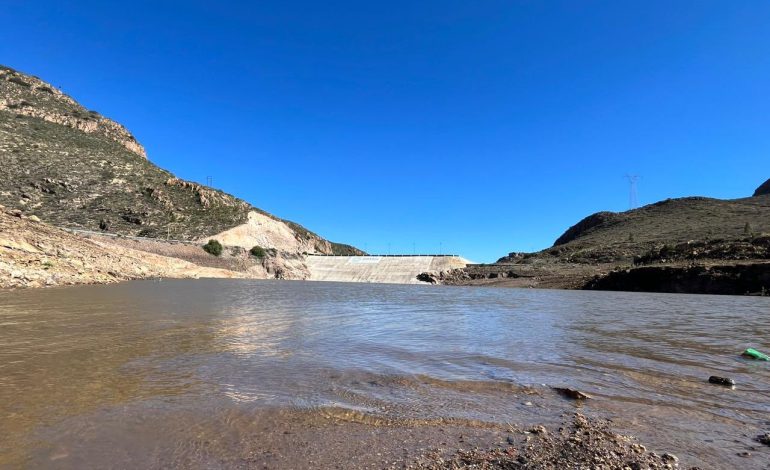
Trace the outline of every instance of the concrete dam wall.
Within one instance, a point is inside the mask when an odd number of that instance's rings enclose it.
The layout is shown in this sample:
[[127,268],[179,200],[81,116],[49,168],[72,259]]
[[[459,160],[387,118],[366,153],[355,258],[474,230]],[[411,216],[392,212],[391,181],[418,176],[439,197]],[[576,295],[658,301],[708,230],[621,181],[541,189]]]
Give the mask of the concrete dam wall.
[[307,257],[306,263],[310,272],[309,280],[345,282],[393,283],[406,284],[423,284],[415,278],[420,273],[428,271],[444,271],[465,266],[469,261],[458,256],[442,255],[392,256],[311,256]]

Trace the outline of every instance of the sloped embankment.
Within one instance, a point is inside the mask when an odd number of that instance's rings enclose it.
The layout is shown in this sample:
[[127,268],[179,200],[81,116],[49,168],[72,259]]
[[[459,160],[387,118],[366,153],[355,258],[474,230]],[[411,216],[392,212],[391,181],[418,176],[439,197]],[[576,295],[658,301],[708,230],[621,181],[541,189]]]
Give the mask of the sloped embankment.
[[93,241],[40,222],[36,217],[26,218],[18,211],[6,211],[0,207],[0,288],[35,287],[77,284],[108,283],[132,279],[163,277],[194,278],[203,277],[241,277],[243,274],[223,269],[199,266],[183,260]]

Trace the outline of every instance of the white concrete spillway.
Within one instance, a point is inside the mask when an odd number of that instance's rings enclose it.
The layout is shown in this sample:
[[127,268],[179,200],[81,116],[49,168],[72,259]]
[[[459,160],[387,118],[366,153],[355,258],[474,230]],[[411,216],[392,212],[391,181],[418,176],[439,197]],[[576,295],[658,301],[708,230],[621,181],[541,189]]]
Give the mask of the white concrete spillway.
[[431,271],[436,272],[465,267],[470,262],[458,256],[448,256],[418,255],[416,256],[308,256],[306,262],[310,272],[309,280],[344,282],[392,283],[405,284],[422,284],[416,278],[419,273]]

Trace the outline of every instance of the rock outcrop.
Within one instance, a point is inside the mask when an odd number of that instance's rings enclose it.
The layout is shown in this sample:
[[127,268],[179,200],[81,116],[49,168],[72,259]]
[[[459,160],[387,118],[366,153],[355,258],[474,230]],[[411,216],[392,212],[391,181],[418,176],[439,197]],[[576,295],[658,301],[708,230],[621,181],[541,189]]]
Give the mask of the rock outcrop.
[[20,73],[8,67],[0,66],[0,110],[9,111],[17,115],[38,118],[48,122],[65,126],[89,134],[96,134],[116,142],[131,152],[143,158],[147,158],[145,150],[132,134],[121,125],[102,116],[98,112],[87,110],[70,97],[51,85],[35,77]]
[[595,290],[609,290],[672,293],[697,293],[723,295],[770,295],[770,263],[755,263],[749,264],[738,263],[726,265],[662,266],[649,266],[617,270],[596,278],[586,284],[585,288]]

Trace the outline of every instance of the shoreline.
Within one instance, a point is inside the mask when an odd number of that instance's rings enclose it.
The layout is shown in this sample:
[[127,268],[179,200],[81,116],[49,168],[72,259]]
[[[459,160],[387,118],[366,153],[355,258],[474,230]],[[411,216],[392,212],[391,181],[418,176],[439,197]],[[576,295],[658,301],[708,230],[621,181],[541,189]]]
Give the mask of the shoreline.
[[[220,257],[208,255],[194,243],[179,244],[156,239],[135,240],[76,234],[47,224],[34,217],[26,217],[17,211],[7,211],[0,207],[0,289],[41,287],[67,285],[108,284],[128,280],[165,278],[174,279],[207,278],[268,279],[310,280],[311,274],[301,254],[281,253],[259,260],[249,256],[246,250],[233,247]],[[670,293],[740,295],[770,295],[770,261],[752,260],[703,260],[698,263],[680,262],[622,267],[610,264],[541,263],[537,264],[501,263],[468,266],[447,271],[423,273],[416,277],[426,285],[435,284],[465,286]]]
[[525,288],[660,293],[674,293],[707,295],[766,296],[770,293],[770,261],[754,260],[705,260],[698,263],[676,262],[661,264],[619,266],[612,264],[597,265],[575,264],[554,264],[534,267],[520,264],[502,264],[472,265],[465,268],[446,272],[430,272],[419,275],[422,279],[432,284],[463,286],[479,286],[503,288]]
[[[147,430],[149,436],[125,435],[115,423],[107,423],[101,436],[92,435],[78,441],[53,442],[36,450],[32,456],[11,453],[2,465],[27,464],[37,467],[54,465],[63,468],[140,466],[146,468],[253,468],[284,469],[307,468],[434,470],[467,468],[484,469],[550,469],[573,468],[610,469],[621,468],[644,469],[700,469],[694,466],[680,465],[678,457],[665,451],[654,452],[634,437],[617,433],[609,420],[587,417],[579,412],[572,413],[557,424],[534,425],[432,420],[425,421],[362,419],[339,410],[327,409],[304,410],[276,408],[224,416],[190,418],[189,413],[164,415],[157,426]],[[105,454],[104,448],[117,439],[124,439],[122,452]],[[222,433],[219,422],[225,418],[235,431]],[[185,429],[169,424],[177,421],[186,423]],[[150,423],[161,418],[149,418]]]

